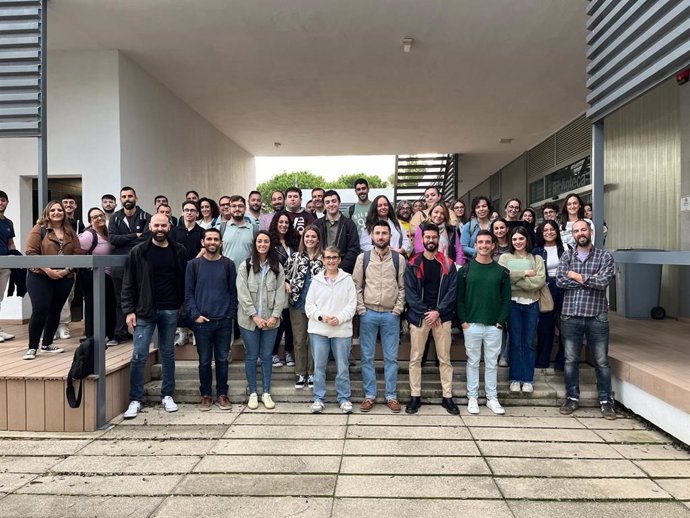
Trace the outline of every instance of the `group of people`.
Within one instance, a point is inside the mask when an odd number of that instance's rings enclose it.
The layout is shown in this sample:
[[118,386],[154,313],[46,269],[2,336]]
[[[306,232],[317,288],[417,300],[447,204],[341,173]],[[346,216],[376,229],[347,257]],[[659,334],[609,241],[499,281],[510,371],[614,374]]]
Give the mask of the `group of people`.
[[[554,367],[564,369],[567,398],[560,412],[573,413],[579,398],[578,364],[584,335],[594,355],[601,411],[606,418],[615,418],[611,399],[606,288],[613,275],[613,257],[592,244],[594,229],[578,194],[567,195],[558,222],[556,205],[544,204],[539,226],[534,209],[523,209],[516,197],[505,202],[505,217],[494,215],[489,198],[475,197],[468,215],[463,201],[445,204],[437,187],[426,188],[424,204],[401,201],[396,208],[383,194],[370,200],[367,180],[356,179],[354,186],[358,201],[343,212],[337,190],[312,189],[313,212],[303,209],[302,191],[295,187],[271,193],[271,212],[263,214],[261,194],[221,196],[217,201],[189,190],[177,219],[163,194],[155,197],[153,215],[140,208],[134,188],[122,187],[117,211],[114,195],[103,195],[102,206],[88,209],[88,226],[80,231],[64,200],[50,201],[28,236],[25,251],[27,255],[128,255],[126,266],[108,271],[106,314],[107,345],[114,346],[133,336],[130,401],[125,418],[137,417],[143,397],[144,371],[153,334],[157,328],[162,367],[162,403],[166,411],[176,411],[174,345],[184,345],[192,335],[199,353],[200,410],[213,407],[212,361],[216,370],[215,405],[228,410],[228,364],[234,335],[241,334],[245,349],[245,370],[249,391],[248,408],[275,408],[270,394],[272,370],[286,364],[295,368],[295,389],[313,388],[312,412],[323,412],[326,401],[326,369],[330,356],[336,361],[336,398],[343,413],[353,411],[349,377],[353,334],[358,330],[364,397],[359,407],[365,413],[377,404],[377,387],[374,363],[377,340],[380,336],[386,406],[394,413],[402,411],[397,392],[401,323],[405,320],[410,334],[409,382],[411,397],[404,410],[413,415],[421,406],[422,362],[432,340],[438,360],[443,406],[452,415],[460,412],[453,398],[451,352],[454,327],[462,330],[467,357],[468,413],[479,413],[479,363],[483,354],[486,405],[493,413],[504,414],[497,392],[497,366],[510,365],[510,392],[532,393],[535,368],[549,367],[557,326],[561,332]],[[63,352],[52,343],[76,278],[72,269],[39,268],[28,272],[27,287],[33,306],[26,359],[35,359],[37,352]],[[87,298],[86,335],[93,334],[93,318],[87,276],[80,277]],[[553,298],[552,307],[541,311],[539,301],[546,289]],[[261,391],[257,389],[257,367],[262,370]]]

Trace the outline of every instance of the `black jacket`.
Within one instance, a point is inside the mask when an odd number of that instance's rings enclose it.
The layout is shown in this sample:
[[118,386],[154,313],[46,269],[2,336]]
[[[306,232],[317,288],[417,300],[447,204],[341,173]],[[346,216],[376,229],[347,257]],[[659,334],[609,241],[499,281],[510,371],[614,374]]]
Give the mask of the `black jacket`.
[[201,249],[201,243],[204,231],[202,227],[196,224],[189,232],[184,225],[180,227],[173,227],[169,234],[169,238],[178,243],[183,245],[187,252],[187,260],[195,259]]
[[[138,318],[149,319],[153,317],[155,306],[153,298],[153,273],[151,267],[151,262],[146,259],[151,246],[157,246],[152,244],[152,237],[149,237],[146,241],[137,245],[130,251],[125,267],[122,289],[121,302],[122,312],[126,315],[134,312]],[[176,299],[176,305],[181,307],[184,301],[185,292],[186,250],[183,246],[171,240],[167,241],[173,249],[176,262],[176,278],[177,282]]]
[[[12,296],[14,295],[22,297],[27,293],[26,284],[27,270],[23,268],[12,268],[7,290],[7,296]],[[17,256],[22,256],[21,252],[15,249],[8,251],[8,255]]]
[[[539,255],[543,260],[546,268],[547,252],[543,246],[537,246],[532,249],[531,253],[536,256]],[[557,245],[557,254],[560,259],[563,254],[565,250],[564,245]],[[547,279],[548,277],[548,271],[547,273]]]
[[[113,255],[127,255],[132,248],[136,245],[147,241],[149,237],[149,223],[151,218],[150,214],[144,211],[137,205],[133,220],[133,224],[130,229],[123,209],[116,211],[111,217],[108,226],[108,237],[110,242],[114,248]],[[141,237],[137,237],[136,233],[141,233]]]
[[[340,250],[342,258],[340,268],[346,272],[352,274],[355,266],[355,263],[360,252],[359,239],[359,235],[355,223],[350,219],[341,215],[336,237],[335,246]],[[318,219],[315,224],[319,230],[321,237],[321,242],[326,244],[328,239],[328,222],[326,216]]]
[[[427,307],[423,301],[424,296],[423,292],[424,286],[423,253],[415,255],[410,259],[404,275],[407,309],[407,321],[417,327],[421,327]],[[441,265],[441,280],[438,293],[437,305],[435,309],[439,311],[441,322],[451,321],[454,317],[456,300],[456,268],[453,261],[438,252],[435,258]]]

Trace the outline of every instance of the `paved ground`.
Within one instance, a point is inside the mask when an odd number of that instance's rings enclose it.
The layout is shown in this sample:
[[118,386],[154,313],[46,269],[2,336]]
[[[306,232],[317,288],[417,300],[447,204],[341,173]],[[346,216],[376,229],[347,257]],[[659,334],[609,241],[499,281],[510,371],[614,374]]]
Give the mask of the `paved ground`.
[[359,516],[547,517],[663,517],[690,516],[690,454],[663,435],[628,417],[606,422],[596,409],[582,409],[573,417],[561,417],[556,408],[509,407],[505,417],[494,416],[483,406],[479,416],[451,417],[439,407],[424,406],[417,416],[393,415],[380,405],[368,414],[342,415],[330,404],[325,415],[311,415],[305,404],[281,404],[273,411],[249,411],[237,405],[231,412],[200,412],[191,404],[172,415],[150,406],[133,421],[116,420],[110,429],[93,433],[69,434],[0,431],[0,515],[4,517],[106,517],[279,516],[329,517]]

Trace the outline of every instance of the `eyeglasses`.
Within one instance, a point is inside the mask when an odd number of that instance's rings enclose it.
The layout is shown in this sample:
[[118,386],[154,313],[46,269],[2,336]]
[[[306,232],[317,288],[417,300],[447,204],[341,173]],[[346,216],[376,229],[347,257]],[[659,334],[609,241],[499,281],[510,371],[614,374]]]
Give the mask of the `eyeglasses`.
[[192,213],[198,211],[194,208],[184,208],[183,211],[184,212]]
[[340,256],[324,256],[324,260],[327,261],[335,261],[340,259]]
[[100,219],[104,219],[104,215],[100,214],[96,214],[98,215],[91,216],[91,220]]
[[229,207],[231,206],[230,203],[220,203],[219,206],[222,207]]

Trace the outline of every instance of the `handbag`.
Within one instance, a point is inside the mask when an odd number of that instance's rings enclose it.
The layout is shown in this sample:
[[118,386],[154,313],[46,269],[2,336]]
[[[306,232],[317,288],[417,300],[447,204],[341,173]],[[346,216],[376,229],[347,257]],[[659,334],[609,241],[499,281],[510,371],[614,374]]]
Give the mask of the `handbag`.
[[539,312],[544,313],[549,312],[554,310],[554,302],[547,282],[540,290],[539,293]]

